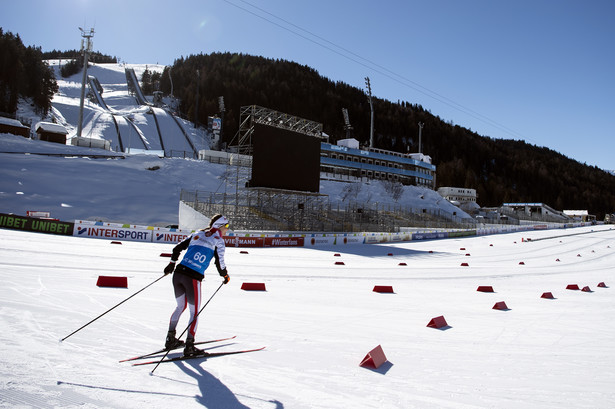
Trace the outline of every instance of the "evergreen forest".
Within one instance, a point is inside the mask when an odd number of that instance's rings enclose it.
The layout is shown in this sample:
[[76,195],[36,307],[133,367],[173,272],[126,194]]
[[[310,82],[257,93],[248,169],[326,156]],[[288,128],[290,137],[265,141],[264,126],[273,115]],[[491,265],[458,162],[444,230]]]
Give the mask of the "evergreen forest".
[[24,45],[20,37],[9,32],[4,32],[0,26],[0,112],[10,115],[15,113],[20,98],[29,99],[38,112],[46,114],[51,107],[51,100],[58,87],[53,72],[43,60],[43,54],[40,48]]

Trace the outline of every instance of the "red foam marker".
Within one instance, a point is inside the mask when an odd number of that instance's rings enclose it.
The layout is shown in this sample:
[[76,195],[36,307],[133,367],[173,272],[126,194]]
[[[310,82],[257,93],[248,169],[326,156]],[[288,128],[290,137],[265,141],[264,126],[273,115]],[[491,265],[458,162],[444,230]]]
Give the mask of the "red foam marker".
[[99,276],[96,285],[100,287],[126,288],[128,288],[127,277],[105,276]]
[[445,316],[439,316],[431,319],[427,325],[427,327],[435,328],[439,329],[440,328],[447,327],[448,325],[444,317]]
[[492,309],[503,310],[508,310],[508,308],[505,302],[503,301],[499,302],[497,302],[493,307]]
[[479,286],[477,289],[477,291],[482,292],[494,292],[494,290],[492,286]]
[[382,349],[381,345],[378,346],[371,350],[360,363],[360,367],[368,367],[376,369],[378,368],[387,361],[387,359]]
[[251,291],[266,291],[266,287],[264,283],[243,283],[241,287],[242,290]]
[[377,285],[373,287],[373,292],[384,293],[394,293],[393,288],[392,286],[383,286]]

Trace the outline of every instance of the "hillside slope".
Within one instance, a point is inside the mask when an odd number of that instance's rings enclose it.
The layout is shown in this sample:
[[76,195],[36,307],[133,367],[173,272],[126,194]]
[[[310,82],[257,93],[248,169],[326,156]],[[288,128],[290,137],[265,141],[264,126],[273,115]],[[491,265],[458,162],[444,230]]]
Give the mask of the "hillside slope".
[[[437,186],[451,186],[477,189],[479,205],[488,207],[499,206],[504,202],[544,202],[559,210],[570,209],[587,209],[601,220],[606,212],[615,211],[615,177],[606,171],[580,163],[545,147],[534,146],[523,141],[497,140],[482,136],[462,126],[446,122],[421,106],[407,101],[392,102],[375,97],[375,147],[402,152],[418,152],[418,122],[424,123],[422,138],[423,152],[431,156],[437,168]],[[346,137],[341,109],[347,108],[354,131],[352,135],[365,144],[369,140],[370,110],[365,91],[321,76],[316,70],[296,63],[241,54],[213,53],[208,55],[201,54],[178,59],[171,68],[175,96],[181,99],[180,112],[187,118],[194,118],[196,107],[196,69],[200,70],[198,109],[201,123],[210,115],[218,114],[218,97],[224,96],[226,109],[224,125],[226,138],[232,138],[238,127],[240,106],[259,105],[323,123],[324,129],[333,142]],[[167,66],[160,80],[161,91],[169,93],[171,86]]]

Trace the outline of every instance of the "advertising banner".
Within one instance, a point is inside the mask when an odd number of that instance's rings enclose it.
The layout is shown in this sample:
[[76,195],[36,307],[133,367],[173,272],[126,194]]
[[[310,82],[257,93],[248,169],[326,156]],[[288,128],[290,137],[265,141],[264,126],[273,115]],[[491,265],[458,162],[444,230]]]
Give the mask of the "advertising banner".
[[74,231],[73,235],[77,237],[83,237],[104,239],[133,241],[146,242],[153,242],[153,231],[151,230],[119,227],[109,225],[105,226],[76,223],[74,227]]
[[153,243],[162,243],[175,244],[179,243],[189,237],[191,233],[190,232],[174,231],[154,231],[153,236]]
[[252,237],[226,236],[224,239],[226,247],[289,247],[304,246],[304,237]]
[[65,222],[54,220],[43,219],[21,216],[0,213],[0,228],[4,228],[43,233],[46,233],[60,235],[72,235],[74,223]]
[[304,246],[304,237],[264,237],[264,247],[293,247]]
[[449,233],[445,232],[425,232],[423,233],[413,233],[412,236],[412,240],[425,240],[438,239],[447,238]]
[[228,247],[264,247],[264,237],[250,237],[228,236],[224,236],[225,245]]
[[364,244],[366,238],[362,235],[353,234],[347,235],[349,234],[345,234],[343,235],[336,235],[336,239],[334,244],[339,245],[347,245],[360,244]]
[[304,245],[307,246],[331,245],[335,244],[336,238],[335,236],[331,235],[332,236],[326,235],[310,235],[306,237],[305,238]]

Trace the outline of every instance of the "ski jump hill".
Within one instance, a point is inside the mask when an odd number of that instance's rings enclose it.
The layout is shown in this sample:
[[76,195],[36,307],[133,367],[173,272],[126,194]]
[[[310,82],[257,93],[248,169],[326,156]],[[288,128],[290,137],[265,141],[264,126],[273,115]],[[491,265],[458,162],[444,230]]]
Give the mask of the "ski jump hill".
[[[143,65],[93,64],[88,69],[88,96],[84,108],[82,137],[108,140],[112,150],[120,152],[139,152],[167,157],[197,157],[199,150],[209,148],[202,133],[197,132],[191,123],[175,116],[167,106],[155,106],[145,96],[138,80],[136,71],[142,72],[149,67]],[[53,101],[54,113],[69,128],[78,123],[81,75],[80,73],[66,79],[58,80],[59,90]],[[59,62],[50,61],[50,65],[59,71]],[[150,70],[162,70],[163,66],[149,66]],[[61,78],[58,71],[56,78]]]

